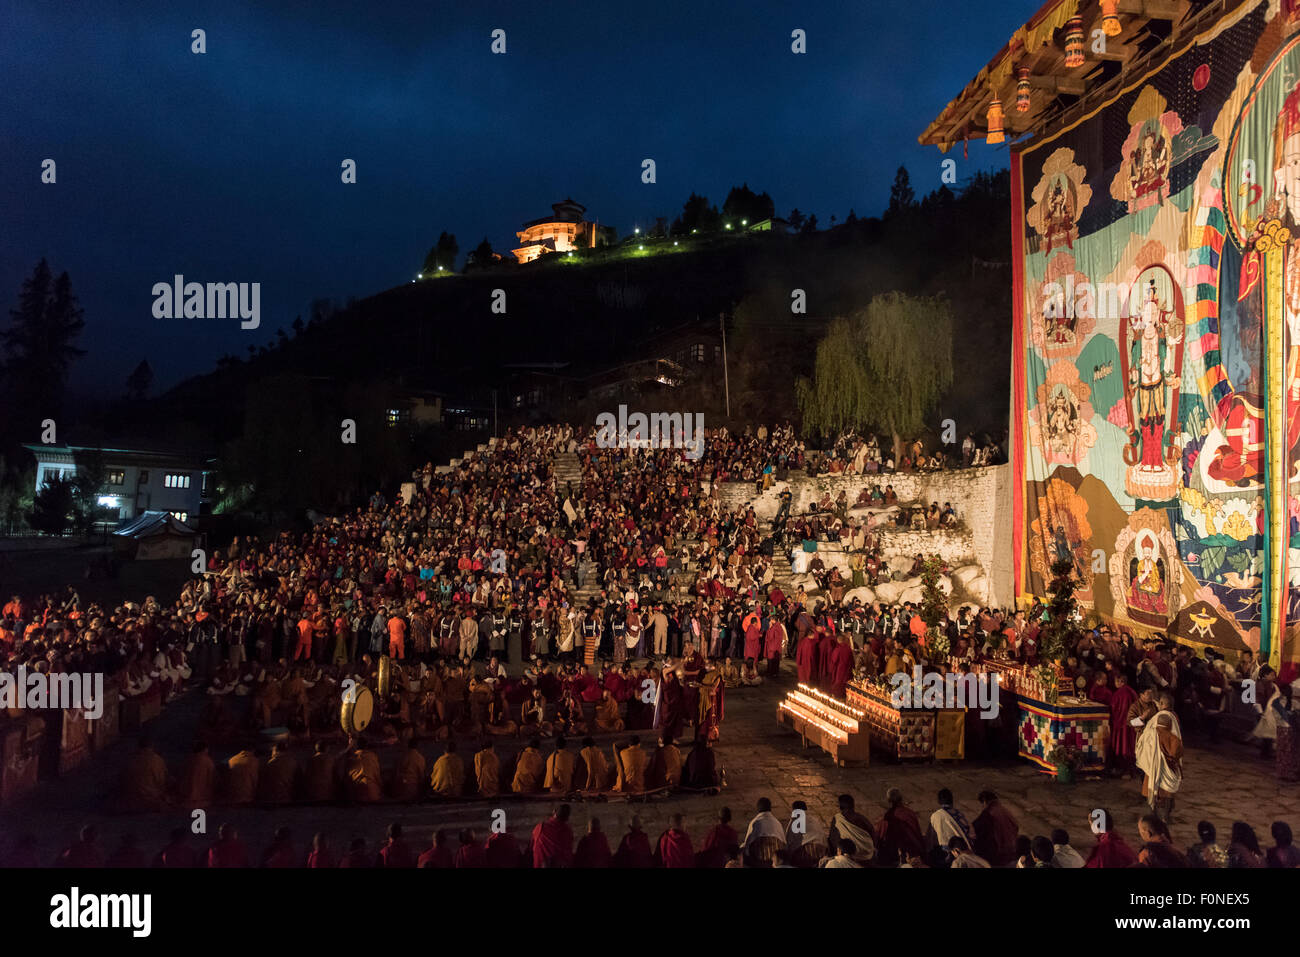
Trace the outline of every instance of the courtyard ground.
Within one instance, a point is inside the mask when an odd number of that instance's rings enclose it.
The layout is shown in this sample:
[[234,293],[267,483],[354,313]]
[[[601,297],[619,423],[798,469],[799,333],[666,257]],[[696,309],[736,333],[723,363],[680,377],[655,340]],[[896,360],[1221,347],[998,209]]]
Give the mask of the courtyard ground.
[[[760,796],[771,798],[775,814],[787,820],[793,801],[804,800],[813,816],[829,821],[840,793],[854,794],[859,809],[876,819],[882,811],[886,789],[897,785],[924,822],[935,806],[936,791],[948,786],[969,819],[978,814],[977,793],[984,788],[996,789],[1027,835],[1049,834],[1052,827],[1067,827],[1073,842],[1085,855],[1093,843],[1088,820],[1093,808],[1108,807],[1129,843],[1137,844],[1136,821],[1145,810],[1136,780],[1098,779],[1063,786],[1019,758],[1000,762],[892,763],[875,753],[869,766],[836,767],[823,751],[804,747],[799,736],[775,722],[775,705],[796,680],[788,662],[782,684],[729,692],[717,757],[726,774],[726,788],[717,796],[679,795],[630,802],[623,800],[573,802],[575,831],[582,832],[590,815],[599,816],[613,847],[635,813],[653,839],[663,830],[673,812],[684,813],[689,834],[698,844],[724,805],[732,808],[736,828],[742,832]],[[268,843],[276,826],[290,826],[295,845],[304,855],[316,831],[327,832],[336,851],[359,835],[376,847],[390,822],[401,822],[415,845],[424,848],[433,829],[474,827],[484,834],[497,807],[505,811],[508,828],[522,839],[557,803],[553,798],[504,796],[493,800],[371,806],[217,807],[207,809],[207,835],[192,840],[205,847],[222,821],[235,823],[254,856]],[[136,742],[125,738],[60,780],[43,781],[28,800],[0,812],[0,848],[24,832],[36,837],[41,862],[52,861],[86,821],[98,824],[105,853],[113,851],[123,833],[134,833],[148,855],[162,846],[171,827],[191,824],[191,807],[160,814],[114,815],[109,810],[125,762]],[[1212,820],[1225,843],[1232,821],[1246,820],[1267,845],[1270,822],[1281,819],[1300,829],[1300,786],[1278,782],[1271,762],[1261,761],[1255,747],[1226,738],[1214,745],[1188,737],[1184,788],[1178,797],[1173,837],[1180,846],[1194,843],[1197,820]],[[174,772],[179,770],[191,744],[204,696],[194,688],[168,707],[153,729],[156,742]],[[523,741],[497,739],[503,765]],[[443,746],[430,740],[422,749],[431,766]],[[395,762],[399,747],[380,751],[386,768]],[[312,746],[299,742],[294,753],[305,763]],[[607,750],[617,735],[602,735],[597,740]],[[468,758],[473,743],[465,740],[460,752]],[[228,750],[213,754],[220,762],[230,755]],[[646,744],[653,746],[651,733],[642,733]]]

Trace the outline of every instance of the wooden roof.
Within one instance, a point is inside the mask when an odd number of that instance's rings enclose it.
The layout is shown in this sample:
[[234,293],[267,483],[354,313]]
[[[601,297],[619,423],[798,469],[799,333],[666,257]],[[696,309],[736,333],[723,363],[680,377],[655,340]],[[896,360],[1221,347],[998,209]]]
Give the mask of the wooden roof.
[[[943,152],[962,140],[986,138],[988,105],[1000,98],[1004,115],[1003,127],[1008,143],[1031,136],[1069,120],[1070,116],[1105,98],[1139,70],[1144,70],[1187,43],[1208,23],[1250,0],[1117,0],[1121,33],[1107,38],[1104,53],[1093,52],[1093,31],[1102,28],[1102,10],[1099,0],[1048,0],[918,137],[920,144],[938,146]],[[1064,65],[1065,25],[1076,14],[1083,20],[1086,60],[1080,67],[1068,68]],[[1028,112],[1017,112],[1015,104],[1018,71],[1023,68],[1030,69],[1031,103]]]

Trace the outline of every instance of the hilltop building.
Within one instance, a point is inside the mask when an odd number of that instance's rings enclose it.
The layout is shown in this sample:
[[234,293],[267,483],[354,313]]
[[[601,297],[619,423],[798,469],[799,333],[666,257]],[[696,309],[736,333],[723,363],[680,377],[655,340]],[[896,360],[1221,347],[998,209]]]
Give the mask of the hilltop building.
[[585,220],[586,207],[569,198],[552,206],[553,214],[525,223],[523,229],[516,233],[521,246],[512,251],[520,264],[530,262],[550,252],[566,252],[576,249],[592,248],[613,243],[615,236],[614,228]]

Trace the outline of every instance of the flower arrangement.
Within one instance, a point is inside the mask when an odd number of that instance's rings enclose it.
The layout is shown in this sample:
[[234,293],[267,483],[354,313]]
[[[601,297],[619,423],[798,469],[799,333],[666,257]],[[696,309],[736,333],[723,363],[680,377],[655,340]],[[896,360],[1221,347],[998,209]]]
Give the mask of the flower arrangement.
[[1046,756],[1048,761],[1054,765],[1057,771],[1056,778],[1062,783],[1070,783],[1082,764],[1083,755],[1080,749],[1072,746],[1057,744]]

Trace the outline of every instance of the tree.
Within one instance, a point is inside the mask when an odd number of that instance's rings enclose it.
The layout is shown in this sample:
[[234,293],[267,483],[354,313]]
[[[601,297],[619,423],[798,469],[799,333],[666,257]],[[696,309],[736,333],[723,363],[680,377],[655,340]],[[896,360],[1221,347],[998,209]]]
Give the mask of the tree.
[[305,327],[301,315],[295,317],[295,319],[291,325],[295,336],[296,337],[302,333]]
[[676,222],[680,224],[680,231],[677,235],[689,235],[692,231],[711,232],[720,228],[721,216],[715,206],[710,206],[708,199],[692,192],[683,207],[682,213]]
[[788,216],[788,222],[791,229],[797,232],[801,229],[805,222],[805,218],[798,208],[793,208]]
[[746,220],[751,224],[774,217],[774,204],[767,192],[756,196],[745,182],[741,187],[732,187],[723,206],[722,213],[724,220],[732,222],[734,226],[740,226],[742,220]]
[[48,479],[36,493],[28,520],[32,528],[48,534],[61,535],[73,523],[74,491],[71,481],[57,477]]
[[831,432],[872,427],[892,435],[896,463],[902,456],[902,435],[913,435],[923,430],[926,416],[952,382],[952,318],[949,304],[944,297],[913,297],[894,292],[875,297],[866,309],[834,321],[817,349],[813,380],[801,379],[796,385],[805,431]]
[[910,177],[905,167],[901,166],[897,170],[895,179],[890,192],[890,200],[886,215],[891,216],[899,215],[907,212],[914,208],[915,204],[914,192],[910,184]]
[[920,616],[927,626],[926,648],[927,656],[932,664],[940,664],[949,655],[950,645],[947,633],[943,628],[947,621],[947,596],[939,586],[939,581],[942,574],[942,562],[934,557],[923,562],[921,574],[922,599],[919,610]]
[[1038,676],[1043,683],[1049,704],[1055,703],[1058,695],[1058,683],[1057,666],[1077,636],[1076,618],[1078,604],[1074,594],[1078,584],[1074,576],[1075,564],[1073,555],[1060,555],[1051,564],[1052,581],[1049,587],[1050,597],[1039,630],[1037,641],[1039,661]]
[[126,391],[128,398],[139,401],[144,399],[152,385],[153,379],[153,372],[147,360],[142,359],[133,372],[126,379]]
[[75,527],[83,534],[89,534],[104,511],[97,500],[107,481],[107,469],[102,450],[86,450],[75,455],[76,473],[71,482],[73,501],[73,519]]
[[46,259],[42,259],[22,286],[18,309],[10,311],[11,325],[3,334],[5,357],[3,373],[15,408],[29,409],[36,419],[59,416],[68,372],[72,362],[85,353],[74,344],[84,328],[84,313],[73,294],[68,274],[64,272],[54,281]]
[[439,236],[437,241],[426,256],[422,271],[426,274],[433,274],[439,271],[452,272],[455,268],[455,264],[459,249],[454,235],[443,231]]
[[482,268],[493,265],[495,254],[491,244],[487,237],[484,237],[478,246],[467,255],[466,269],[475,268]]
[[811,214],[804,223],[800,231],[803,234],[811,234],[817,232],[817,218],[815,214]]

